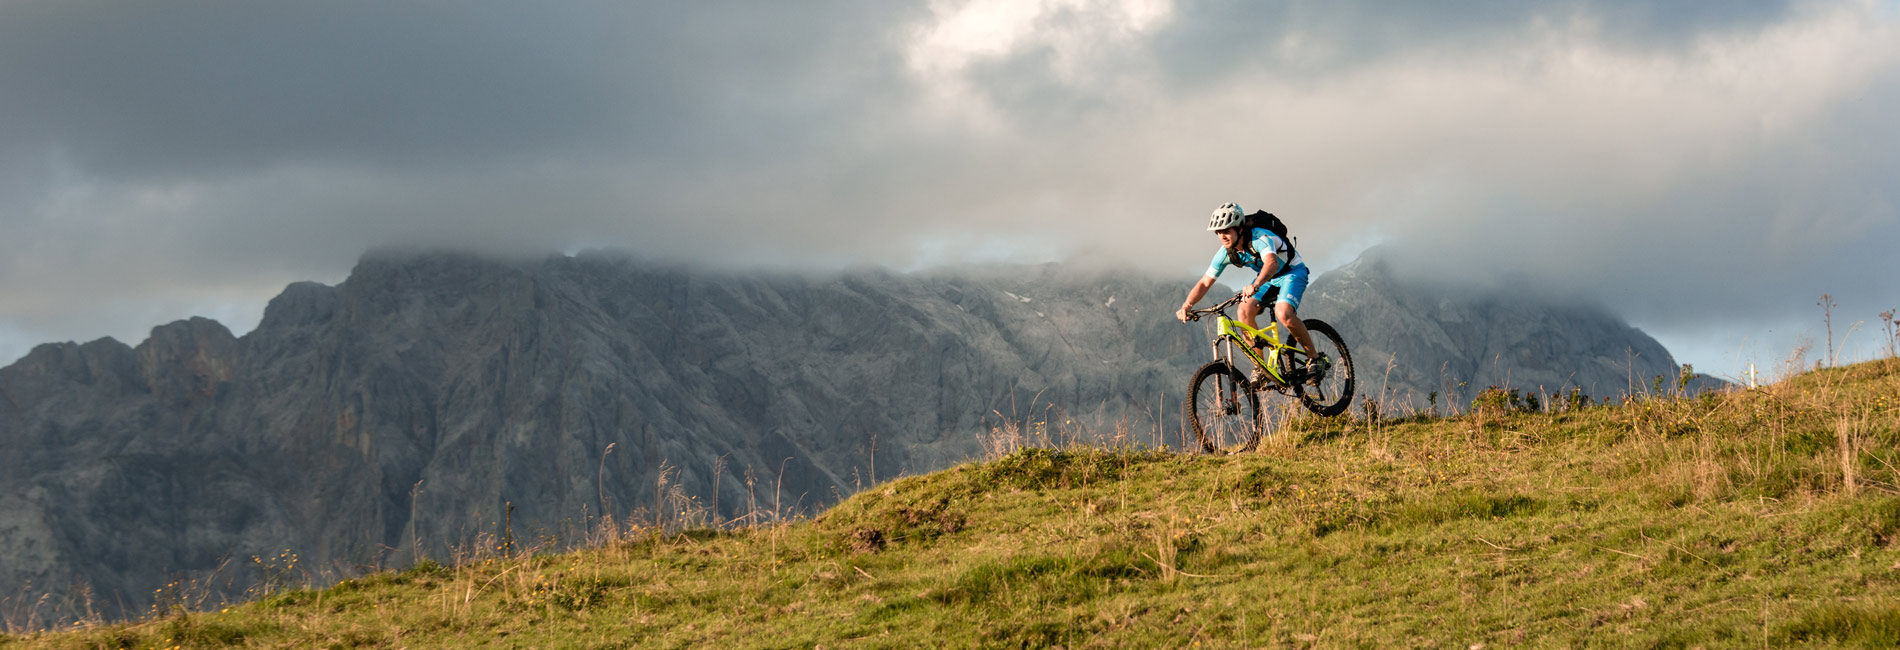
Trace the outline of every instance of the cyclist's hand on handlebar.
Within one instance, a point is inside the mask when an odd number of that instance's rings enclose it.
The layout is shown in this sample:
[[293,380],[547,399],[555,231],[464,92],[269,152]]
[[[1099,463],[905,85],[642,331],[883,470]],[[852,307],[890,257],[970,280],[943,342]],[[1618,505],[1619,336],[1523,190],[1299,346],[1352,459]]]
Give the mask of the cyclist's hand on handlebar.
[[1187,305],[1183,305],[1176,313],[1176,318],[1182,322],[1187,322],[1192,319],[1192,317],[1189,312],[1189,308]]

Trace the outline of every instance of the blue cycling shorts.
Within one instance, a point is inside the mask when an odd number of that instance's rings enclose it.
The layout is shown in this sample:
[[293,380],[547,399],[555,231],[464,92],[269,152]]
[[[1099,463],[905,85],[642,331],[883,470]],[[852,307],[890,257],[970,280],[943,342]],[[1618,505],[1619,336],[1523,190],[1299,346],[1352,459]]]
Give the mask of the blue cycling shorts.
[[1268,281],[1251,297],[1257,302],[1264,304],[1272,302],[1286,303],[1297,310],[1300,305],[1309,277],[1308,268],[1302,263],[1291,268],[1288,273]]

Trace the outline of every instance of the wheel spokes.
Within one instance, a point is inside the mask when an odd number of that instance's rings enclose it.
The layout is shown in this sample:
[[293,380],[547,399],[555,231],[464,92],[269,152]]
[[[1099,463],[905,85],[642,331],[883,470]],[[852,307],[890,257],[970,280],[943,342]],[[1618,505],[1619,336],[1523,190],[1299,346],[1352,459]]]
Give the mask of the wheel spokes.
[[1257,394],[1245,381],[1243,376],[1229,365],[1216,363],[1201,368],[1192,384],[1192,394],[1189,399],[1195,435],[1205,451],[1218,454],[1249,448],[1258,433],[1256,427],[1260,414]]
[[1206,423],[1208,437],[1218,449],[1223,449],[1231,444],[1236,420],[1243,416],[1245,394],[1244,387],[1238,385],[1228,377],[1221,377],[1215,383],[1218,393],[1213,401],[1215,406],[1210,421]]

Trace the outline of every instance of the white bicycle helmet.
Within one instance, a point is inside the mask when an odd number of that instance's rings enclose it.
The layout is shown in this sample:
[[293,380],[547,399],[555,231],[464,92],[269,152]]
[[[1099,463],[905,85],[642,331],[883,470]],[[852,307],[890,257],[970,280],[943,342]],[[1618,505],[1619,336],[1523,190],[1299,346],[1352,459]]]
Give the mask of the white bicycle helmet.
[[1226,203],[1214,210],[1211,216],[1208,231],[1217,231],[1233,227],[1241,223],[1244,218],[1244,212],[1236,203]]

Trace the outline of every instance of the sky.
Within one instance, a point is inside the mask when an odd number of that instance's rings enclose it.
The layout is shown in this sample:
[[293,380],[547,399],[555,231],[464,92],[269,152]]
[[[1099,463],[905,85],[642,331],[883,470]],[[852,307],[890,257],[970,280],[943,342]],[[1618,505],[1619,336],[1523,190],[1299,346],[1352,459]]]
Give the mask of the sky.
[[1227,200],[1285,217],[1315,271],[1338,267],[1377,243],[1406,252],[1413,272],[1543,291],[1606,304],[1698,368],[1733,377],[1755,362],[1765,375],[1806,343],[1810,362],[1824,356],[1822,294],[1832,295],[1834,336],[1843,361],[1884,350],[1876,315],[1900,302],[1900,3],[1893,0],[1689,3],[1611,0],[1354,2],[1222,0],[962,0],[826,2],[546,2],[337,0],[290,2],[0,0],[0,365],[44,342],[112,337],[136,345],[153,326],[197,314],[217,318],[240,334],[256,325],[265,303],[291,281],[341,282],[364,251],[397,245],[523,255],[613,247],[651,259],[750,272],[1065,260],[1116,264],[1195,281],[1214,249],[1206,215]]

